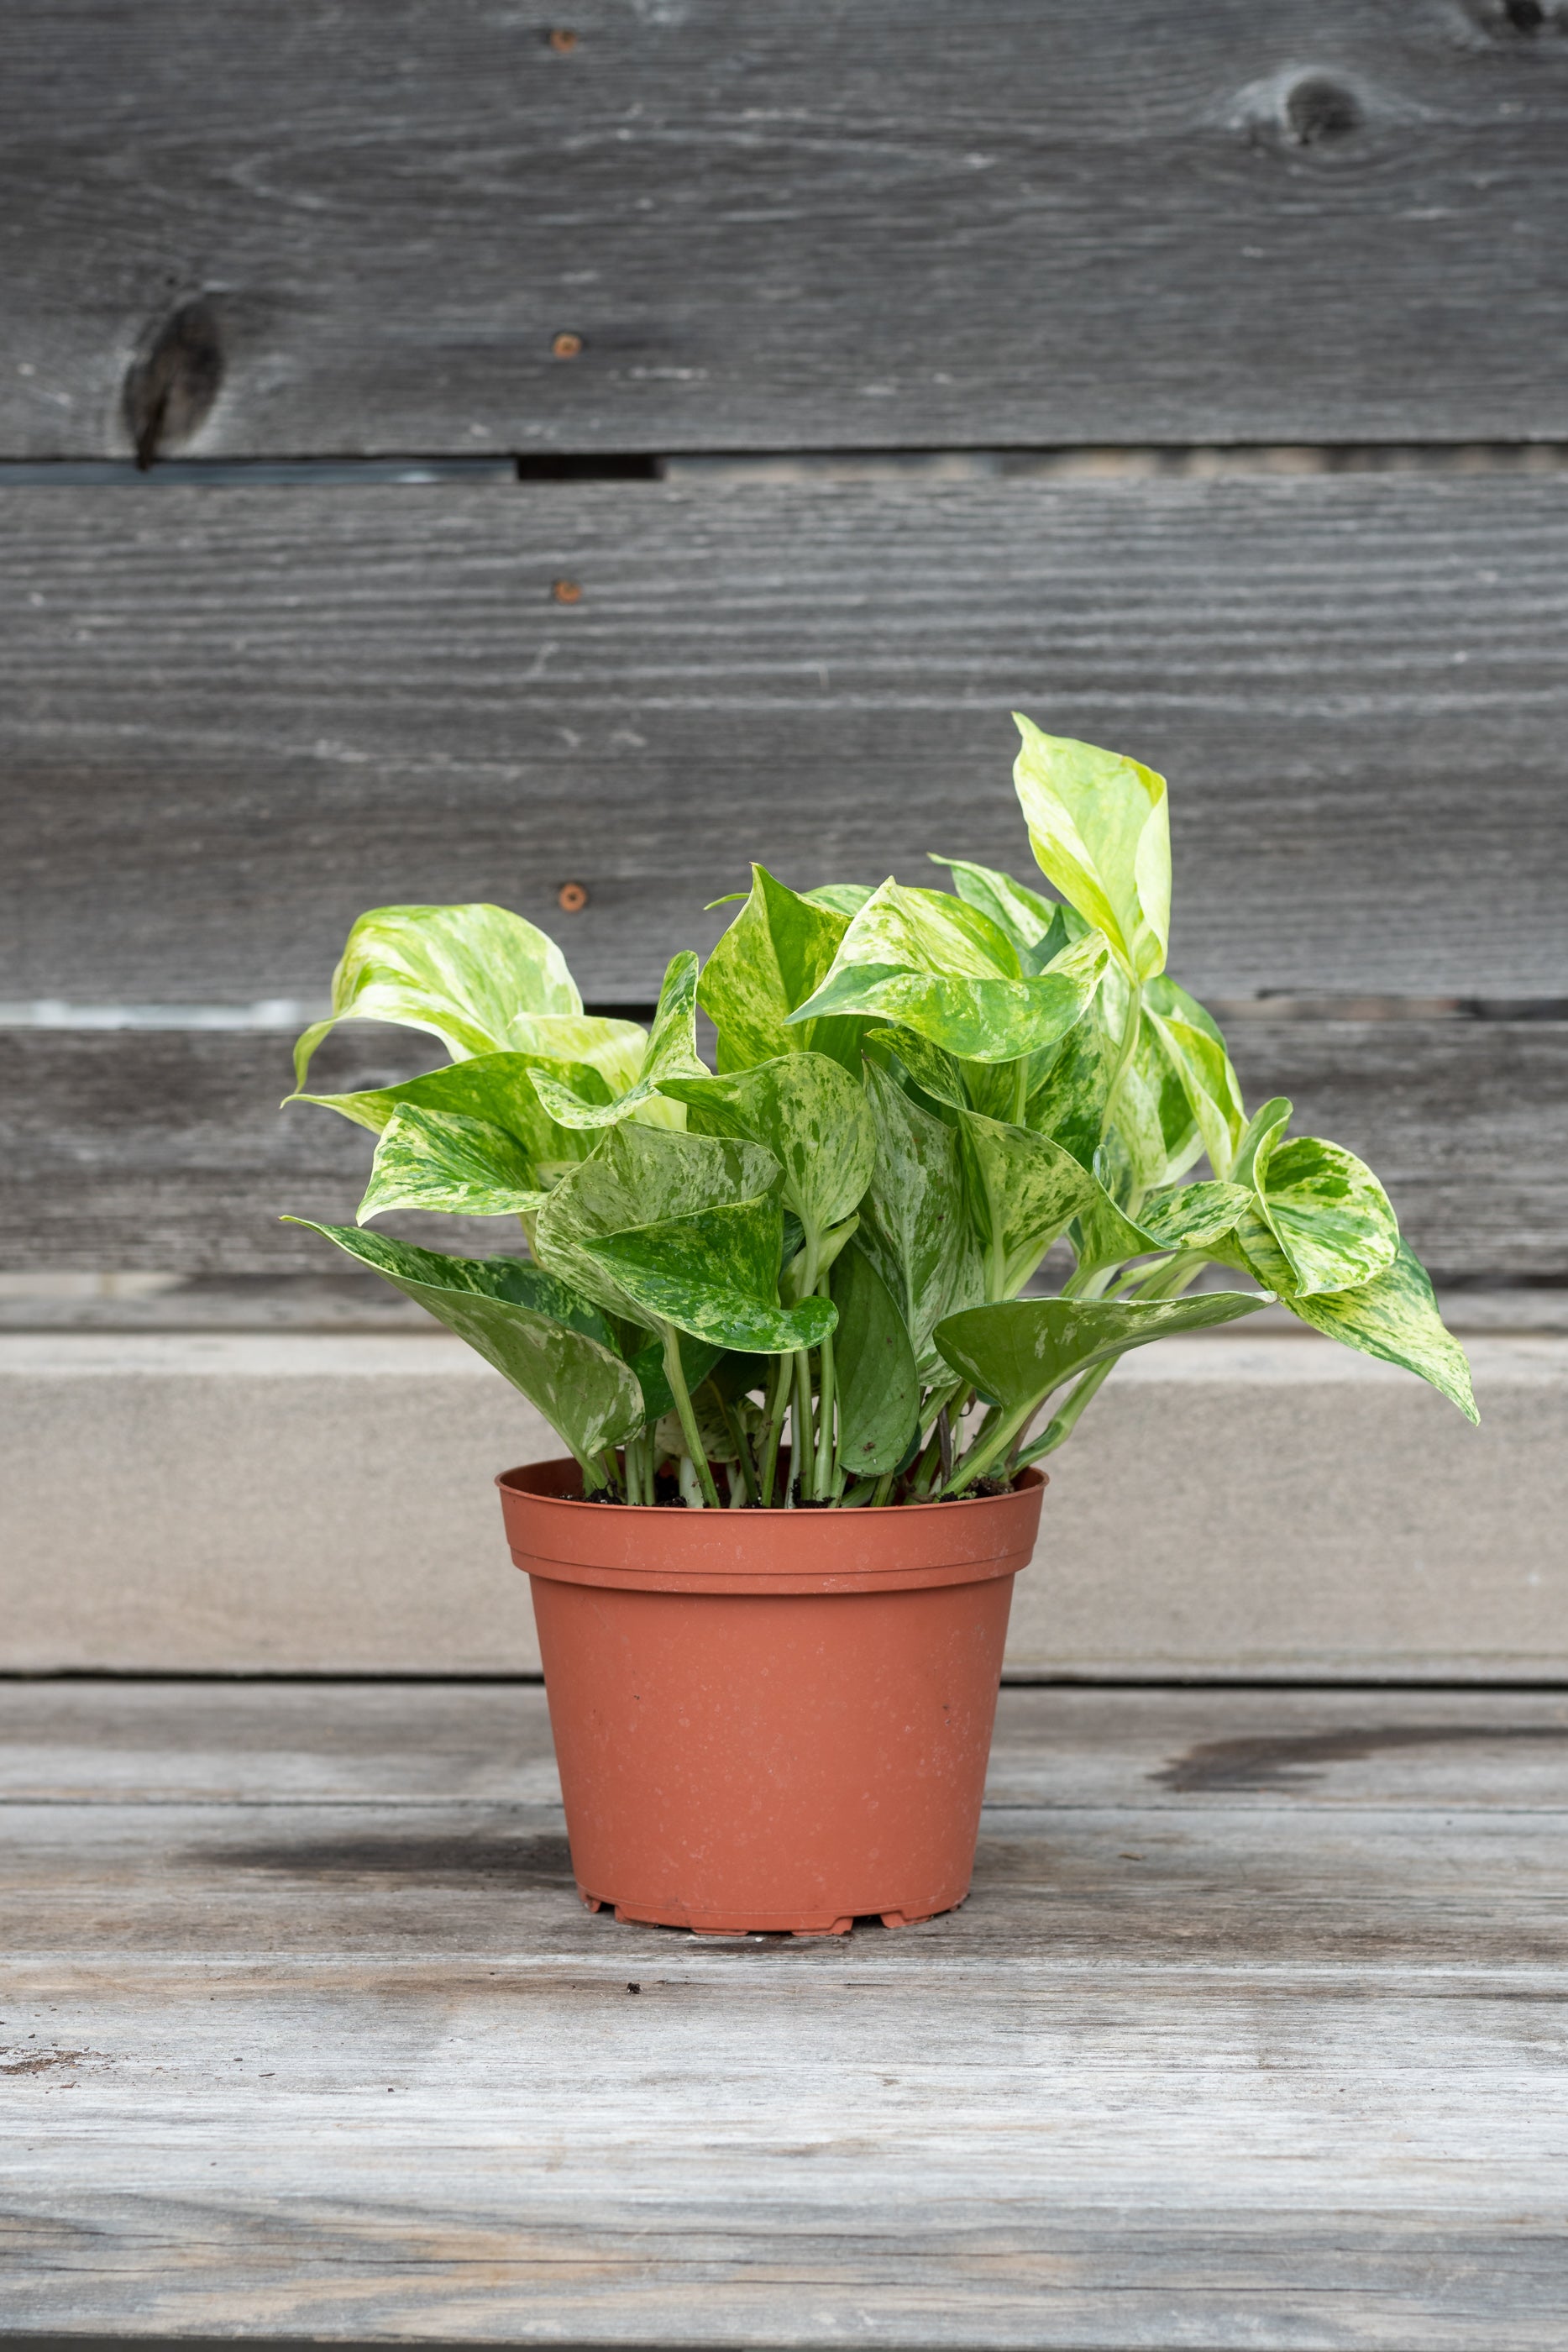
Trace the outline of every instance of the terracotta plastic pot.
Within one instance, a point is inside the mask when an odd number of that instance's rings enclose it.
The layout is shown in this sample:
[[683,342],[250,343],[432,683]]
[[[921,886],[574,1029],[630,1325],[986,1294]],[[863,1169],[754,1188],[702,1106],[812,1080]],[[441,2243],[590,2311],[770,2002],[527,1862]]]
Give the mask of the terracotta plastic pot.
[[700,1511],[585,1504],[575,1464],[564,1460],[510,1470],[497,1480],[514,1562],[529,1575],[576,1881],[584,1902],[622,1918],[725,1933],[765,1930],[837,1935],[868,1914],[893,1927],[925,1918],[962,1902],[969,1887],[1013,1580],[1031,1556],[1045,1478],[1030,1470],[1019,1491],[993,1498],[876,1510]]

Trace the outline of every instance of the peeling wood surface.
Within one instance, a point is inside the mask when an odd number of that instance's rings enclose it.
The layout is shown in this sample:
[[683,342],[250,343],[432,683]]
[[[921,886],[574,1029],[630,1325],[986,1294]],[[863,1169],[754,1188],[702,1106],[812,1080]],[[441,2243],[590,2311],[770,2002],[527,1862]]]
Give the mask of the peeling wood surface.
[[1568,437],[1568,319],[1558,236],[1568,183],[1568,48],[1555,1],[1367,0],[1121,0],[1115,8],[1009,0],[962,10],[925,0],[579,0],[559,45],[540,6],[455,7],[443,0],[349,0],[275,16],[232,0],[12,0],[0,120],[9,364],[0,378],[0,450],[48,457],[183,448],[221,455],[1113,442]]
[[[308,1106],[277,1108],[290,1081],[287,1034],[165,1030],[129,1032],[0,1029],[0,1135],[8,1181],[0,1192],[0,1268],[131,1268],[234,1275],[330,1271],[319,1237],[277,1220],[283,1212],[348,1223],[368,1175],[373,1139],[330,1113]],[[1295,1101],[1297,1131],[1325,1135],[1364,1156],[1384,1179],[1411,1243],[1441,1280],[1559,1280],[1568,1273],[1568,1023],[1467,1021],[1318,1022],[1246,1019],[1232,1024],[1229,1040],[1249,1102],[1284,1092]],[[404,1078],[441,1059],[438,1046],[414,1034],[369,1026],[340,1032],[318,1058],[321,1088],[346,1090]],[[381,1227],[427,1246],[483,1255],[509,1247],[510,1220],[439,1218],[410,1213],[381,1220]]]
[[[1028,866],[1011,779],[1014,705],[1054,729],[1146,756],[1172,777],[1176,866],[1175,971],[1204,996],[1262,992],[1561,998],[1568,806],[1561,769],[1568,702],[1563,645],[1568,479],[1319,478],[1096,484],[1024,481],[920,487],[608,484],[315,489],[17,489],[0,506],[0,747],[6,772],[7,854],[0,876],[0,999],[236,1004],[323,992],[350,920],[367,904],[492,898],[559,932],[590,998],[651,1003],[669,953],[710,945],[726,919],[704,904],[744,883],[751,855],[801,887],[826,877],[929,879],[928,850]],[[568,879],[587,887],[587,908],[563,916],[556,894]]]
[[1563,2201],[1568,1699],[1521,1694],[1005,1691],[974,1895],[946,1921],[835,1943],[713,1942],[588,1917],[575,1906],[538,1689],[36,1685],[4,1691],[0,1770],[9,1877],[0,2105],[6,2182],[0,2313],[12,2331],[371,2335],[553,2343],[1033,2347],[1555,2347],[1568,2277]]

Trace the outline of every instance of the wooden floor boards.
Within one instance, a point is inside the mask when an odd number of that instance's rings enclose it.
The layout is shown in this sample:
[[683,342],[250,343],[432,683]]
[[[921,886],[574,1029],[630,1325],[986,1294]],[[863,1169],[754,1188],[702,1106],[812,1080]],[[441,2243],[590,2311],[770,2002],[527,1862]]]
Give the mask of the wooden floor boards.
[[0,2330],[708,2346],[1474,2347],[1558,2346],[1568,2286],[1568,1696],[1522,1693],[1005,1690],[974,1894],[961,1912],[922,1927],[831,1943],[702,1939],[591,1917],[577,1907],[538,1687],[78,1683],[0,1685],[0,1825],[5,1876],[0,2052]]

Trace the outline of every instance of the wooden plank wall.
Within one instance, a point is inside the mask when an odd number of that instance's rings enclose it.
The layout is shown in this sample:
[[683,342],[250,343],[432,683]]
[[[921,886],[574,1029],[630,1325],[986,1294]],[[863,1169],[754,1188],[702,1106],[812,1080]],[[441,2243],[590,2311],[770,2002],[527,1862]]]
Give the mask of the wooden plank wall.
[[[3,1266],[282,1272],[303,1262],[277,1207],[347,1213],[362,1146],[298,1112],[276,1120],[284,1016],[243,1007],[319,996],[352,914],[387,898],[496,897],[559,931],[593,1003],[647,1003],[669,952],[715,936],[703,907],[758,855],[793,879],[923,877],[931,848],[1021,866],[1008,706],[1165,766],[1176,794],[1178,973],[1226,1006],[1249,1087],[1297,1092],[1306,1118],[1385,1165],[1412,1236],[1453,1283],[1568,1277],[1563,619],[1568,442],[1568,14],[1533,0],[1196,0],[1188,8],[1007,0],[975,16],[916,0],[588,0],[566,12],[409,0],[251,10],[232,0],[16,0],[0,104],[8,333],[0,378],[1,1138]],[[180,1006],[271,1023],[257,1034],[180,1025]],[[405,1066],[406,1043],[379,1038],[353,1066]]]

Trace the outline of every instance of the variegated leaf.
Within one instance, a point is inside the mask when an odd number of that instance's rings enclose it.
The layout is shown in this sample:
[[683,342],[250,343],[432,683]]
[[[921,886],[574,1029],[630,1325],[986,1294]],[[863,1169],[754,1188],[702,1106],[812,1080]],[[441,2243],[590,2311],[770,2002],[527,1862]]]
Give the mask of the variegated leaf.
[[296,1087],[302,1088],[310,1058],[322,1038],[341,1019],[378,1020],[425,1030],[440,1037],[455,1058],[517,1047],[528,1042],[516,1029],[520,1015],[580,1016],[582,1003],[559,947],[545,934],[507,908],[477,903],[448,906],[398,906],[370,910],[355,922],[333,977],[330,1017],[308,1028],[295,1048]]
[[832,1296],[839,1316],[834,1351],[838,1389],[838,1459],[850,1476],[876,1475],[898,1466],[907,1453],[919,1422],[920,1385],[912,1342],[894,1297],[866,1253],[857,1245],[847,1249],[833,1270]]
[[790,1024],[789,1016],[809,999],[830,970],[849,919],[832,907],[796,894],[758,866],[754,866],[751,893],[702,970],[697,991],[698,1003],[716,1026],[718,1070],[733,1073],[793,1052],[819,1051],[858,1076],[862,1021],[851,1018]]
[[1392,1263],[1367,1283],[1335,1292],[1288,1297],[1284,1302],[1301,1321],[1352,1348],[1414,1371],[1458,1406],[1471,1423],[1479,1423],[1468,1360],[1462,1348],[1442,1323],[1428,1276],[1406,1244],[1400,1239]]
[[1014,1061],[1051,1045],[1081,1017],[1095,993],[1107,958],[1103,942],[1092,934],[1071,943],[1040,974],[1025,978],[1010,940],[983,911],[949,894],[909,888],[889,879],[851,921],[829,975],[792,1018],[798,1021],[850,1013],[875,1016],[917,1031],[948,1052],[976,1062]]
[[1021,714],[1014,713],[1022,742],[1013,778],[1038,864],[1057,889],[1110,942],[1111,951],[1128,976],[1145,980],[1163,971],[1168,945],[1171,870],[1166,779],[1132,759],[1069,739],[1048,736]]
[[946,1369],[932,1340],[933,1328],[943,1317],[982,1299],[986,1292],[978,1243],[967,1211],[960,1149],[955,1129],[920,1108],[894,1078],[873,1063],[866,1064],[866,1094],[877,1131],[877,1151],[858,1236],[892,1295],[911,1337],[922,1381],[944,1379]]
[[601,1090],[581,1091],[542,1069],[535,1073],[533,1084],[545,1111],[564,1129],[594,1130],[617,1124],[636,1113],[646,1123],[679,1129],[685,1120],[659,1091],[664,1079],[708,1076],[696,1052],[695,1024],[699,959],[690,951],[681,951],[669,962],[645,1053],[634,1081],[609,1102],[602,1099]]
[[1034,1272],[1052,1242],[1065,1232],[1071,1221],[1090,1204],[1098,1190],[1093,1178],[1061,1146],[1019,1126],[993,1120],[971,1111],[959,1114],[958,1129],[964,1158],[969,1205],[985,1265],[987,1297],[994,1300],[1012,1297]]
[[829,1227],[838,1225],[856,1209],[871,1178],[876,1137],[862,1087],[839,1064],[818,1053],[781,1055],[741,1073],[673,1076],[662,1082],[664,1091],[685,1107],[690,1131],[750,1140],[769,1150],[783,1170],[783,1202],[800,1218],[813,1256]]
[[392,1117],[379,1139],[369,1183],[356,1215],[359,1224],[394,1208],[473,1215],[528,1214],[538,1209],[546,1196],[537,1169],[513,1137],[493,1123],[459,1114],[403,1106]]

